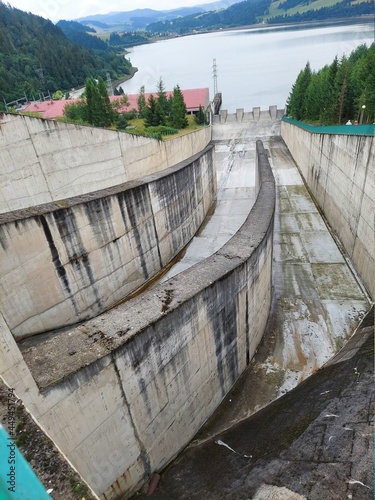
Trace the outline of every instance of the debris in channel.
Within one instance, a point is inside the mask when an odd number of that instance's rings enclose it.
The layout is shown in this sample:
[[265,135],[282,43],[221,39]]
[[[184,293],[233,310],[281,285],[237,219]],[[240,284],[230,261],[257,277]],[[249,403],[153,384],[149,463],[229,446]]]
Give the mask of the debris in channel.
[[243,454],[242,454],[238,452],[233,449],[228,445],[222,441],[220,440],[215,441],[216,444],[223,446],[227,448],[234,453],[242,457],[247,458],[252,458],[252,456],[250,455],[251,456]]

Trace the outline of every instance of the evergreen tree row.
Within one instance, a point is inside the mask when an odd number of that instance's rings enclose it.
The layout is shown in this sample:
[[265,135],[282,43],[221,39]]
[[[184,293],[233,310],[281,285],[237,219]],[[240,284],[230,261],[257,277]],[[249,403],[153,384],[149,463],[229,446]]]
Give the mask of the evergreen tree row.
[[129,100],[127,94],[122,93],[122,98],[111,103],[109,97],[106,85],[103,79],[100,77],[96,80],[89,76],[86,81],[84,94],[84,99],[68,104],[64,107],[64,118],[68,121],[100,127],[109,127],[114,126],[118,129],[125,129],[128,124],[125,116],[117,111],[120,107],[129,105]]
[[[174,88],[172,93],[168,98],[162,79],[158,82],[156,95],[151,94],[146,102],[144,86],[141,87],[137,102],[138,110],[132,110],[126,113],[121,113],[120,110],[123,106],[127,108],[130,102],[128,97],[121,88],[121,98],[111,103],[104,80],[100,76],[97,81],[90,77],[86,81],[86,85],[83,99],[66,105],[64,109],[64,116],[66,120],[94,126],[105,127],[114,126],[119,129],[125,129],[128,124],[127,118],[138,116],[144,119],[144,125],[152,135],[157,135],[161,137],[165,133],[175,133],[179,130],[188,127],[187,110],[182,91],[177,84]],[[204,113],[201,107],[195,119],[196,123],[202,125],[206,124]]]
[[111,32],[109,39],[109,45],[113,47],[120,47],[124,48],[131,47],[138,45],[149,43],[151,35],[150,33],[143,31],[142,33],[136,32],[131,32],[120,34],[116,32]]
[[144,101],[144,88],[142,88],[138,101],[139,112],[145,120],[145,127],[154,127],[168,125],[176,129],[184,129],[189,125],[186,117],[187,111],[183,96],[180,88],[177,84],[173,89],[173,93],[168,99],[162,79],[160,79],[157,85],[157,97],[151,94],[146,104]]
[[369,48],[365,45],[360,45],[348,57],[343,56],[340,60],[336,57],[332,63],[315,72],[311,70],[309,62],[299,74],[288,98],[287,107],[287,114],[294,119],[327,125],[332,124],[342,124],[350,120],[354,121],[359,119],[362,110],[364,110],[364,122],[374,122],[375,118],[375,42]]

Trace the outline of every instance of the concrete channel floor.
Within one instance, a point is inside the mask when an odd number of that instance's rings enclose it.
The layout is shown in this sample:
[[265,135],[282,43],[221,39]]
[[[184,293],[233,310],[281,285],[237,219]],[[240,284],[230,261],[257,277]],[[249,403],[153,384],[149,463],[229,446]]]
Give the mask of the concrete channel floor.
[[[351,336],[369,308],[368,298],[331,235],[307,190],[296,166],[279,134],[280,121],[260,120],[262,121],[214,126],[214,140],[216,144],[216,155],[220,155],[228,144],[231,154],[222,157],[222,161],[230,165],[233,152],[238,151],[249,158],[255,154],[255,141],[260,138],[268,151],[277,186],[277,201],[275,226],[273,275],[274,299],[265,338],[249,367],[215,413],[201,430],[188,448],[188,454],[196,447],[201,450],[219,435],[278,399],[314,373],[338,352]],[[189,492],[160,498],[252,498],[248,496],[233,496],[227,491],[227,495],[208,496],[199,489],[194,493],[194,478],[184,476],[190,487]],[[318,497],[323,500],[352,497],[329,496]],[[273,498],[273,493],[264,493],[264,498]],[[242,168],[249,168],[249,163],[243,161]],[[197,461],[202,464],[198,456]]]
[[[344,352],[298,386],[265,408],[226,431],[200,444],[192,444],[163,472],[157,489],[151,497],[155,500],[251,500],[373,500],[373,472],[374,366],[374,310],[372,309],[358,331],[345,347]],[[135,498],[139,500],[147,497],[140,495]]]
[[235,234],[244,222],[256,199],[255,184],[255,143],[249,139],[250,127],[242,126],[240,133],[227,129],[228,133],[215,141],[215,159],[217,178],[217,192],[216,205],[211,214],[206,219],[203,226],[189,244],[185,251],[183,257],[162,277],[163,282],[216,252]]
[[226,124],[214,124],[213,129],[213,142],[215,146],[215,158],[217,177],[217,194],[216,205],[211,215],[207,217],[202,227],[186,248],[183,255],[157,283],[165,281],[213,254],[223,246],[238,230],[246,219],[256,199],[255,180],[255,163],[256,139],[261,138],[266,142],[274,135],[280,132],[280,120],[273,120],[264,117],[261,121],[233,122]]

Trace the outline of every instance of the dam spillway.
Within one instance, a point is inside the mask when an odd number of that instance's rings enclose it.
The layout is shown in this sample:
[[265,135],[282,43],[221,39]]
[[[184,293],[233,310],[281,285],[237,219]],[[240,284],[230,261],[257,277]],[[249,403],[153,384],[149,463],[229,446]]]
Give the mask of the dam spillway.
[[[271,301],[271,286],[273,213],[272,202],[275,198],[271,172],[267,164],[268,144],[255,155],[255,141],[252,137],[254,155],[260,162],[257,167],[260,194],[248,219],[232,240],[211,258],[128,303],[126,308],[119,308],[47,340],[35,350],[31,348],[20,354],[7,325],[3,322],[3,356],[5,360],[2,375],[6,382],[18,388],[18,393],[32,410],[34,416],[77,468],[88,483],[105,498],[115,498],[126,491],[130,493],[155,470],[159,470],[185,445],[216,407],[251,360],[263,335]],[[270,130],[277,134],[280,120],[269,120],[261,118],[252,132],[263,139],[269,137]],[[226,116],[230,128],[244,129],[253,126],[254,117],[246,125],[238,112],[234,118]],[[225,134],[224,123],[214,125],[214,140],[221,141]],[[103,465],[100,456],[110,456],[110,462]]]

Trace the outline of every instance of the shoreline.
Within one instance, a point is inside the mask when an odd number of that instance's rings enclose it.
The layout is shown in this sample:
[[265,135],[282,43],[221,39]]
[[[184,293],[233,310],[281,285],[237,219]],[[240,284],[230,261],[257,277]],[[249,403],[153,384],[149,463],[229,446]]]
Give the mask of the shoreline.
[[[190,33],[160,37],[152,39],[147,43],[136,45],[147,45],[151,43],[156,43],[162,41],[184,37],[221,32],[247,30],[265,30],[281,28],[290,29],[294,28],[299,29],[305,29],[328,26],[341,25],[348,25],[361,23],[370,24],[374,24],[374,15],[366,15],[349,18],[335,18],[331,19],[310,21],[285,23],[276,24],[260,23],[250,25],[231,27],[209,30],[202,31],[194,33]],[[117,87],[129,80],[138,72],[139,68],[133,66],[131,73],[124,78],[118,79],[113,82],[113,87]]]
[[136,67],[134,67],[132,66],[130,74],[118,79],[117,79],[111,83],[113,87],[117,87],[119,86],[123,83],[131,79],[137,73],[139,69]]
[[335,18],[323,20],[313,20],[309,21],[284,23],[276,23],[268,24],[267,22],[240,26],[210,29],[203,31],[198,31],[194,33],[189,33],[160,37],[150,42],[153,43],[160,41],[190,36],[220,32],[245,30],[266,29],[285,27],[285,28],[294,27],[312,26],[313,27],[340,24],[348,25],[363,22],[367,24],[374,23],[374,15],[364,15],[348,18]]

